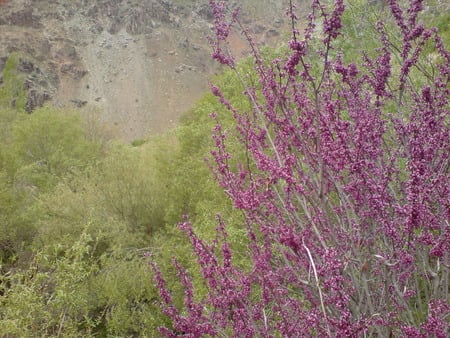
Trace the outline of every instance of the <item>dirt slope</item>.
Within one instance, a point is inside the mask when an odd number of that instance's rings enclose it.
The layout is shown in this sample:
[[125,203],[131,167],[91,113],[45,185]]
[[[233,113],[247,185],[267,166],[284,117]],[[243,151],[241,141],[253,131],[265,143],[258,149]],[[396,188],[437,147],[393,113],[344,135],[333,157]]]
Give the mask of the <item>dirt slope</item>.
[[[209,59],[210,50],[206,40],[211,28],[211,15],[205,1],[167,0],[1,0],[0,5],[0,71],[10,52],[18,52],[21,57],[20,69],[26,76],[26,87],[29,92],[28,111],[48,101],[58,106],[70,106],[99,111],[103,124],[115,126],[121,138],[131,140],[160,132],[177,123],[178,117],[191,106],[207,88],[207,78],[219,68]],[[271,0],[245,0],[238,3],[244,7],[244,20],[255,34],[260,42],[273,42],[278,38],[284,26],[283,1]],[[241,54],[243,44],[236,36],[232,46]]]

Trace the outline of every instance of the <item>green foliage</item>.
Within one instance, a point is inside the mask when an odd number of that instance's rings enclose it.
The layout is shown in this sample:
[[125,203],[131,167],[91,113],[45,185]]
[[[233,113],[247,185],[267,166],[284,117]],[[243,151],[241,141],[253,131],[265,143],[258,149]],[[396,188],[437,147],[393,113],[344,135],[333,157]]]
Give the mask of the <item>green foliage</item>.
[[[168,285],[180,303],[183,297],[183,288],[176,281],[176,272],[171,264],[172,256],[179,257],[181,265],[187,267],[193,278],[198,298],[205,292],[187,237],[176,228],[183,215],[188,215],[200,237],[209,240],[215,237],[216,213],[226,220],[233,252],[238,253],[234,263],[243,267],[248,265],[243,217],[233,206],[217,183],[207,164],[213,144],[210,134],[217,122],[208,115],[214,111],[228,136],[227,147],[234,157],[230,159],[230,165],[244,161],[247,155],[238,143],[232,115],[213,94],[207,94],[183,117],[178,127],[161,136],[133,141],[131,145],[110,142],[112,133],[102,129],[94,112],[83,117],[77,112],[64,112],[48,107],[38,109],[31,115],[24,114],[25,98],[23,83],[17,71],[18,56],[9,57],[3,73],[3,83],[0,87],[0,253],[0,335],[24,336],[155,336],[157,327],[167,320],[159,311],[157,293],[152,283],[152,274],[143,258],[144,252],[149,251],[168,279]],[[377,19],[364,0],[352,0],[344,24],[346,37],[338,48],[346,61],[360,62],[360,55],[350,54],[349,49],[370,50],[377,48],[374,25]],[[242,93],[245,86],[260,88],[252,70],[253,61],[247,58],[238,65],[241,78],[230,70],[212,79],[235,108],[244,113],[251,111],[251,104]],[[449,15],[441,15],[436,22],[440,29],[448,29]],[[262,56],[271,59],[283,50],[265,49]]]
[[138,147],[146,143],[148,141],[144,139],[135,139],[137,140],[133,140],[131,143],[132,146],[134,147]]
[[151,272],[143,259],[144,248],[138,250],[127,246],[127,240],[130,236],[116,224],[106,224],[89,223],[83,227],[78,237],[74,234],[56,235],[61,241],[51,240],[44,246],[45,251],[37,250],[28,266],[20,270],[5,275],[0,282],[2,286],[0,301],[0,332],[13,335],[18,334],[25,336],[98,336],[129,336],[154,332],[161,321],[155,308],[154,300],[157,294],[151,281]]
[[92,262],[92,239],[84,232],[63,257],[50,256],[37,252],[31,261],[28,269],[16,272],[2,279],[2,285],[9,283],[10,287],[3,290],[3,295],[0,300],[2,306],[0,312],[2,320],[0,324],[0,332],[10,335],[31,336],[59,336],[63,331],[65,335],[77,335],[80,331],[89,335],[93,322],[89,315],[89,296],[85,287],[86,280],[95,272],[96,267]]
[[34,187],[44,190],[52,188],[60,178],[77,173],[93,163],[98,156],[98,146],[88,140],[81,126],[81,120],[77,115],[58,111],[49,107],[37,109],[33,114],[23,116],[13,124],[12,135],[13,144],[12,149],[17,156],[18,168],[16,175],[16,185]]
[[429,0],[425,2],[425,8],[424,15],[428,25],[437,27],[440,35],[444,40],[447,48],[450,42],[450,6],[447,1],[435,0]]
[[134,232],[144,233],[148,235],[161,228],[164,224],[164,202],[163,193],[164,187],[157,178],[154,169],[155,163],[150,153],[144,148],[135,148],[127,146],[118,146],[113,149],[109,155],[98,167],[98,174],[94,177],[100,195],[108,212],[127,224],[129,231]]
[[0,87],[0,110],[7,110],[12,109],[18,111],[24,111],[27,100],[25,91],[23,87],[24,82],[19,73],[17,69],[19,61],[19,56],[16,54],[11,54],[7,60],[4,67],[2,77],[3,79],[3,83]]
[[152,282],[151,272],[143,258],[143,254],[146,249],[131,249],[121,250],[115,249],[112,254],[102,256],[100,262],[102,269],[91,281],[90,286],[93,293],[97,309],[101,309],[104,335],[112,336],[151,336],[164,320],[160,313],[156,302],[157,294]]
[[41,211],[36,208],[36,203],[42,194],[53,191],[54,187],[62,180],[71,180],[78,174],[94,163],[99,154],[99,146],[95,143],[87,140],[79,118],[73,114],[68,114],[46,107],[38,110],[32,115],[20,113],[7,126],[9,137],[3,139],[0,148],[0,210],[2,215],[0,219],[0,258],[7,267],[22,257],[27,261],[27,248],[38,232],[37,226]]

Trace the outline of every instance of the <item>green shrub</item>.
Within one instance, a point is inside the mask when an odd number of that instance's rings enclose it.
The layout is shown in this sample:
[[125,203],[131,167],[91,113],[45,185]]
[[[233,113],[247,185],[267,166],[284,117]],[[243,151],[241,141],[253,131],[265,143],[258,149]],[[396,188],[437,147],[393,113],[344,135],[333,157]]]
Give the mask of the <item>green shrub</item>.
[[23,84],[24,84],[24,80],[20,74],[17,69],[19,61],[19,56],[16,54],[11,54],[5,63],[2,75],[3,77],[3,83],[0,87],[0,110],[7,110],[12,109],[18,111],[24,111],[27,100],[26,95]]

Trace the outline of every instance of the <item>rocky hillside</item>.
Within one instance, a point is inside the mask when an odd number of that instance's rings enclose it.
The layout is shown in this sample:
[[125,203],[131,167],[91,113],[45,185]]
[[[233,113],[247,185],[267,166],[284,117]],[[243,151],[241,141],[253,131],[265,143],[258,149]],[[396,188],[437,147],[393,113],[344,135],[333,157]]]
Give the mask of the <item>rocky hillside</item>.
[[[20,55],[19,69],[25,76],[25,87],[28,93],[27,111],[31,112],[46,101],[61,107],[69,106],[98,111],[104,124],[113,125],[124,140],[131,140],[162,131],[175,124],[181,113],[189,108],[207,88],[207,78],[218,69],[209,58],[210,50],[206,40],[211,28],[211,14],[205,0],[0,0],[0,72],[9,53],[16,52]],[[245,0],[238,3],[243,6],[245,21],[261,43],[271,43],[279,37],[285,25],[283,1],[271,0]],[[244,45],[237,35],[232,38],[232,48],[239,54],[245,54]]]

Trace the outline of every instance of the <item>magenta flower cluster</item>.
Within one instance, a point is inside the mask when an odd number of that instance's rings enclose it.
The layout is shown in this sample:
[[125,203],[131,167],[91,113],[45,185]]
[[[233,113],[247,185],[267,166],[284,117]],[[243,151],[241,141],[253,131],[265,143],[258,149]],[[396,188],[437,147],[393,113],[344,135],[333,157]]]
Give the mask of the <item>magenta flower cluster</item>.
[[[237,130],[250,162],[231,167],[233,155],[228,150],[226,136],[219,124],[214,130],[216,177],[236,207],[244,212],[249,243],[247,252],[252,267],[244,270],[235,265],[224,221],[219,219],[216,242],[208,243],[197,238],[188,219],[181,226],[191,240],[208,292],[202,300],[194,301],[194,289],[189,275],[176,263],[180,279],[185,288],[185,309],[176,308],[156,266],[155,273],[165,313],[173,320],[173,328],[162,328],[161,332],[169,337],[233,336],[238,337],[358,337],[363,336],[448,337],[450,316],[449,291],[450,245],[450,167],[449,96],[450,56],[435,29],[428,29],[419,24],[418,15],[423,6],[420,0],[409,1],[409,8],[403,8],[397,0],[387,1],[400,37],[393,43],[383,21],[376,24],[380,47],[375,56],[364,55],[362,62],[346,64],[336,48],[342,30],[343,1],[335,0],[332,9],[315,0],[302,35],[296,28],[297,16],[292,2],[287,12],[292,24],[292,35],[287,56],[266,63],[252,43],[259,88],[248,87],[245,92],[253,107],[251,112],[238,112],[224,97],[219,88],[213,87],[213,92],[235,117]],[[216,37],[213,57],[236,70],[234,60],[218,45],[225,42],[238,18],[236,11],[227,22],[226,1],[209,1],[215,17]],[[433,56],[433,74],[424,70],[425,45]],[[311,50],[312,41],[317,38],[317,23],[322,22],[321,47]]]

